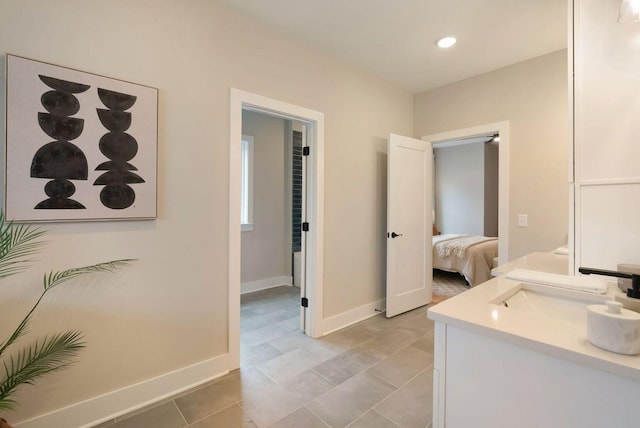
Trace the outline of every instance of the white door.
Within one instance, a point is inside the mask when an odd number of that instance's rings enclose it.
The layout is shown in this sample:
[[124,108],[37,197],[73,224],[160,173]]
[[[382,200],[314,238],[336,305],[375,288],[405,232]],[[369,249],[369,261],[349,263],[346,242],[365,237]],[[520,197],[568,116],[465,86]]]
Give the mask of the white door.
[[432,226],[433,158],[431,144],[425,141],[391,134],[388,141],[387,186],[387,269],[386,316],[390,317],[430,303],[432,296]]

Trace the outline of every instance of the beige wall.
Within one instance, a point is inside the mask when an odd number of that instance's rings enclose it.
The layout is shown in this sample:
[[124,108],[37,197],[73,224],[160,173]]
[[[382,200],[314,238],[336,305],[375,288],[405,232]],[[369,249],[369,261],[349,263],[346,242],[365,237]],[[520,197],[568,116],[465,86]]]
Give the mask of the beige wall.
[[102,276],[88,288],[57,289],[46,301],[32,327],[32,336],[65,328],[82,328],[89,344],[79,363],[69,370],[23,390],[20,411],[10,417],[14,422],[142,381],[227,353],[229,147],[229,94],[231,86],[325,113],[325,191],[324,318],[378,300],[383,296],[385,264],[386,139],[389,132],[408,135],[413,132],[411,93],[357,70],[207,0],[116,0],[105,2],[78,0],[0,0],[0,51],[152,86],[159,88],[159,217],[156,221],[50,224],[50,246],[33,270],[19,280],[4,280],[0,310],[3,315],[2,332],[38,294],[42,272],[121,257],[138,257],[140,261],[117,276]]
[[442,234],[463,234],[484,235],[484,178],[485,172],[483,143],[474,143],[434,149],[435,161],[435,195],[436,225]]
[[250,111],[243,111],[242,120],[243,134],[254,136],[254,182],[253,205],[253,229],[241,233],[241,283],[291,275],[291,241],[289,225],[291,216],[287,209],[287,180],[285,140],[285,120]]
[[[567,242],[569,200],[568,193],[568,164],[567,51],[563,50],[417,95],[414,99],[414,135],[418,137],[501,121],[510,121],[510,179],[509,258],[513,259],[533,251],[548,251]],[[518,228],[516,220],[519,213],[529,215],[529,228]]]

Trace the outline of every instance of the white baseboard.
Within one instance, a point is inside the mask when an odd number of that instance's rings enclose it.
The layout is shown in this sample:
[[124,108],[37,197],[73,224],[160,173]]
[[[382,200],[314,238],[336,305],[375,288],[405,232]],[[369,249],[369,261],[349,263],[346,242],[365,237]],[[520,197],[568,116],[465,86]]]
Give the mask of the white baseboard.
[[355,308],[351,310],[332,316],[323,320],[322,324],[321,335],[325,335],[372,317],[386,311],[386,299],[381,299],[381,300]]
[[58,428],[75,427],[86,428],[118,417],[175,395],[221,376],[232,370],[229,354],[225,354],[166,374],[98,396],[13,425],[17,428]]
[[241,294],[243,294],[257,291],[275,287],[285,285],[291,286],[293,284],[293,280],[291,276],[279,276],[275,277],[269,278],[253,281],[247,282],[241,284]]

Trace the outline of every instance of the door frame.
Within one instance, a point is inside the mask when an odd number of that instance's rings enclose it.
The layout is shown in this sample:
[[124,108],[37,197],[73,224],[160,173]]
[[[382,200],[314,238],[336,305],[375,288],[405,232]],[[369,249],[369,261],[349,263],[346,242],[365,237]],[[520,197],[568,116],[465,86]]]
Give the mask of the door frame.
[[251,110],[272,116],[304,122],[307,126],[307,133],[313,137],[306,140],[311,150],[307,162],[307,194],[306,221],[310,223],[310,230],[306,234],[306,249],[305,272],[306,292],[309,302],[305,318],[305,333],[312,337],[319,337],[323,311],[323,234],[324,180],[324,113],[312,110],[231,87],[230,94],[229,176],[228,285],[228,320],[229,326],[228,350],[235,367],[239,367],[240,341],[241,230],[240,223],[240,200],[241,178],[240,163],[241,155],[240,144],[242,133],[242,110]]
[[509,262],[509,153],[510,125],[509,121],[503,121],[450,131],[421,137],[421,139],[429,142],[433,145],[435,143],[441,143],[466,137],[478,136],[490,133],[498,133],[501,138],[498,145],[499,153],[499,176],[498,185],[499,189],[498,212],[498,239],[499,265]]

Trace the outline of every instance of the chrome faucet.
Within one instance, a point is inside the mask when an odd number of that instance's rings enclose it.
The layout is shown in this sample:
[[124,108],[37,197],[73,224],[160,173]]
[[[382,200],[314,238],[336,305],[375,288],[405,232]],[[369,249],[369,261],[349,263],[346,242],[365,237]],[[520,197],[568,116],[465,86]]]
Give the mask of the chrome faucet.
[[588,275],[593,274],[616,277],[620,278],[631,279],[632,283],[632,288],[627,289],[627,296],[631,298],[640,299],[640,274],[621,272],[609,270],[595,269],[591,268],[579,267],[579,272]]

